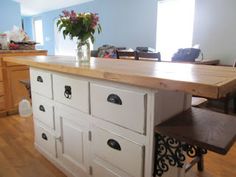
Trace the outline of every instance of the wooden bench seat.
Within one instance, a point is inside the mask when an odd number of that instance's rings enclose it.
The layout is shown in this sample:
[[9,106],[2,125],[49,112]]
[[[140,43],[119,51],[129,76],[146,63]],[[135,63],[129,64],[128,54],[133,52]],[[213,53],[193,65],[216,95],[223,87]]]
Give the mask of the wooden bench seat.
[[[185,164],[185,171],[187,172],[194,164],[198,163],[198,170],[201,171],[203,170],[203,155],[207,153],[207,150],[209,150],[219,154],[225,155],[230,149],[234,143],[236,139],[236,116],[232,116],[220,113],[193,107],[189,109],[160,124],[155,127],[155,137],[156,145],[155,149],[154,176],[160,176],[167,170],[162,168],[162,164],[166,165],[170,158],[168,154],[172,154],[171,159],[174,159],[175,163],[169,162],[169,165],[172,166],[183,167],[185,163],[184,162],[186,158],[182,158],[184,154],[181,152],[186,152],[185,154],[191,157],[196,157],[190,164]],[[193,153],[193,156],[189,155],[188,152]]]
[[224,114],[202,109],[198,108],[190,108],[190,109],[160,124],[155,127],[155,132],[169,136],[185,142],[189,144],[197,145],[198,146],[220,154],[226,154],[235,141],[236,137],[236,116],[232,116]]

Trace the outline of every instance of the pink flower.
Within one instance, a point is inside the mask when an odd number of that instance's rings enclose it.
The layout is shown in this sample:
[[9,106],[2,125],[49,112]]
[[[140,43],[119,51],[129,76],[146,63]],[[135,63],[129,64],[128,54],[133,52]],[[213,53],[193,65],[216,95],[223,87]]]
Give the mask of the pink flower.
[[69,17],[70,16],[70,12],[66,10],[65,10],[61,13],[63,13],[65,17]]

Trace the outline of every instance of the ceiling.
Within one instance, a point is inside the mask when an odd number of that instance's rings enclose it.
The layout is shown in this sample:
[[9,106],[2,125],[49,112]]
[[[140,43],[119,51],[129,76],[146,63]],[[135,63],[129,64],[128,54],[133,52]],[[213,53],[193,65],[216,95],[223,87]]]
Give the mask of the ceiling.
[[93,1],[91,0],[13,0],[20,3],[21,5],[21,11],[22,15],[29,16],[39,14],[44,12],[53,10],[68,7],[74,5],[79,4],[90,1]]

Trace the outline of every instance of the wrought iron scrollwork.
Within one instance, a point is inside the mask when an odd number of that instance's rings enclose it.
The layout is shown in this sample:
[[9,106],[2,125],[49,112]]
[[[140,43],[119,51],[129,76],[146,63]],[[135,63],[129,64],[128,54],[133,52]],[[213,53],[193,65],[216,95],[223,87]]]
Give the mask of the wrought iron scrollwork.
[[202,155],[207,153],[207,150],[205,149],[200,148],[196,146],[187,144],[185,143],[170,137],[158,134],[156,134],[155,140],[156,140],[154,168],[154,177],[157,176],[162,177],[163,173],[168,171],[169,170],[169,166],[175,166],[179,168],[183,168],[185,160],[186,160],[185,154],[190,157],[193,158],[197,156]]

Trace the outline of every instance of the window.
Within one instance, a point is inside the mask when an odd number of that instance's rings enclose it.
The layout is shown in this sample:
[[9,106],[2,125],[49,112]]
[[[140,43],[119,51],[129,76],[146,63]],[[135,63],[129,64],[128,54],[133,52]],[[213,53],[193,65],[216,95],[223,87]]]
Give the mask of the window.
[[38,44],[39,42],[39,45],[43,45],[44,44],[43,35],[43,27],[42,20],[34,20],[34,34],[35,40]]
[[176,49],[189,47],[193,46],[192,45],[193,26],[194,18],[195,0],[160,0],[158,1],[157,24],[157,37],[156,41],[157,51],[161,51],[162,59],[165,60],[171,60],[172,55],[178,50]]
[[[72,41],[67,35],[66,39],[64,39],[62,31],[60,31],[59,33],[58,28],[56,25],[58,19],[57,18],[54,22],[54,26],[55,40],[55,55],[73,56],[76,56],[76,52],[77,40],[74,38]],[[90,50],[93,50],[93,45],[90,39]]]

